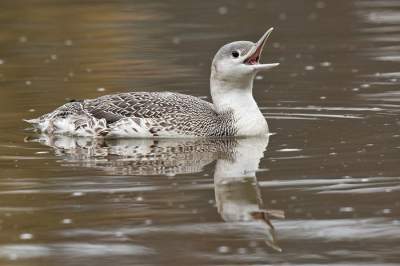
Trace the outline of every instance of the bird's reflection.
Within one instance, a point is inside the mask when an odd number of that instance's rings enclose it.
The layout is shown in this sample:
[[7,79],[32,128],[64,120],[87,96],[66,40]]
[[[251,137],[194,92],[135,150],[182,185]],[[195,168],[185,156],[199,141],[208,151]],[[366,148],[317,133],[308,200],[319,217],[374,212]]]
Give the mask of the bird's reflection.
[[225,222],[235,222],[244,229],[254,226],[263,228],[261,234],[265,235],[265,240],[267,244],[276,250],[281,251],[277,244],[274,228],[269,219],[270,216],[281,218],[285,217],[283,211],[268,209],[263,203],[256,175],[259,170],[259,163],[268,144],[269,136],[235,139],[116,139],[112,140],[87,138],[73,138],[65,136],[35,135],[25,139],[28,141],[34,141],[52,147],[57,155],[64,155],[66,161],[71,165],[103,169],[111,174],[126,175],[172,175],[199,172],[208,164],[217,159],[214,176],[215,190],[215,195],[219,213]]

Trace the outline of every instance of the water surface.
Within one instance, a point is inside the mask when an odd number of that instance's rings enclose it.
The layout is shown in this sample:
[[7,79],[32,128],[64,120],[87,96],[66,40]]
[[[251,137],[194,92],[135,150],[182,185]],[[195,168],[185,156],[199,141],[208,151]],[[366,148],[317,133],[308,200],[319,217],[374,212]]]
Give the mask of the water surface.
[[[3,1],[0,16],[0,129],[3,136],[0,141],[0,261],[2,265],[183,265],[258,265],[281,264],[396,265],[400,263],[400,217],[399,213],[400,167],[399,73],[400,7],[396,1],[216,1],[212,2],[176,1],[41,1]],[[275,28],[266,44],[261,61],[265,63],[279,62],[280,66],[257,76],[254,85],[254,95],[274,134],[266,138],[214,140],[129,140],[107,141],[35,135],[30,126],[21,120],[37,117],[72,99],[92,98],[111,93],[135,91],[172,91],[194,95],[209,100],[209,78],[211,61],[218,48],[231,41],[242,40],[257,41],[270,26]]]

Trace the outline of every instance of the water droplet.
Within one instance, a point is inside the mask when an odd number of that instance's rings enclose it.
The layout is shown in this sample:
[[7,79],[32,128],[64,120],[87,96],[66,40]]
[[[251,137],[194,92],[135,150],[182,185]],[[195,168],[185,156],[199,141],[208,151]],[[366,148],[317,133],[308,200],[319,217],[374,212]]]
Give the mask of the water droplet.
[[320,1],[316,3],[316,7],[319,9],[321,9],[325,8],[326,5],[324,1]]
[[218,252],[221,253],[226,253],[230,251],[230,248],[226,246],[222,246],[218,248]]
[[247,3],[247,8],[250,9],[254,9],[255,7],[255,6],[254,2],[250,1]]
[[173,38],[173,43],[175,44],[179,44],[180,43],[180,39],[178,38]]
[[22,234],[18,237],[22,240],[33,239],[33,235],[29,233],[23,233],[25,234]]
[[356,210],[352,207],[341,207],[339,211],[342,212],[353,212]]
[[240,248],[236,251],[240,254],[246,254],[247,253],[247,249],[245,248]]
[[218,11],[219,13],[225,15],[223,14],[227,14],[228,10],[227,7],[221,7],[217,9],[219,10]]
[[328,67],[332,65],[332,63],[330,62],[323,62],[319,64],[322,66],[327,67]]

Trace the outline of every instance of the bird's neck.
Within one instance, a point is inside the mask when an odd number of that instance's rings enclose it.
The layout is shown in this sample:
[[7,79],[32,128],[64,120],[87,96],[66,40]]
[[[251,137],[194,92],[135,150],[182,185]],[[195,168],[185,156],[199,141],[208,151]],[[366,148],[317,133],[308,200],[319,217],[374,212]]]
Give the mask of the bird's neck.
[[233,115],[238,132],[238,135],[259,135],[268,133],[268,126],[266,121],[259,109],[257,104],[254,99],[252,93],[253,81],[253,77],[247,79],[243,79],[238,82],[233,82],[230,80],[217,79],[212,76],[210,84],[211,88],[211,94],[214,106],[214,107],[218,113],[233,112]]

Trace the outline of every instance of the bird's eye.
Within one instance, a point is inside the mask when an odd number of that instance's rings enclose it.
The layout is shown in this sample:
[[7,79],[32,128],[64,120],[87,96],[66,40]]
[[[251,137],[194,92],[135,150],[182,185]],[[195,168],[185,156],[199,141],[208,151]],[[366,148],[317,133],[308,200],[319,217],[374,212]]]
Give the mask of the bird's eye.
[[235,51],[233,51],[232,54],[233,57],[237,58],[239,56],[239,52]]

